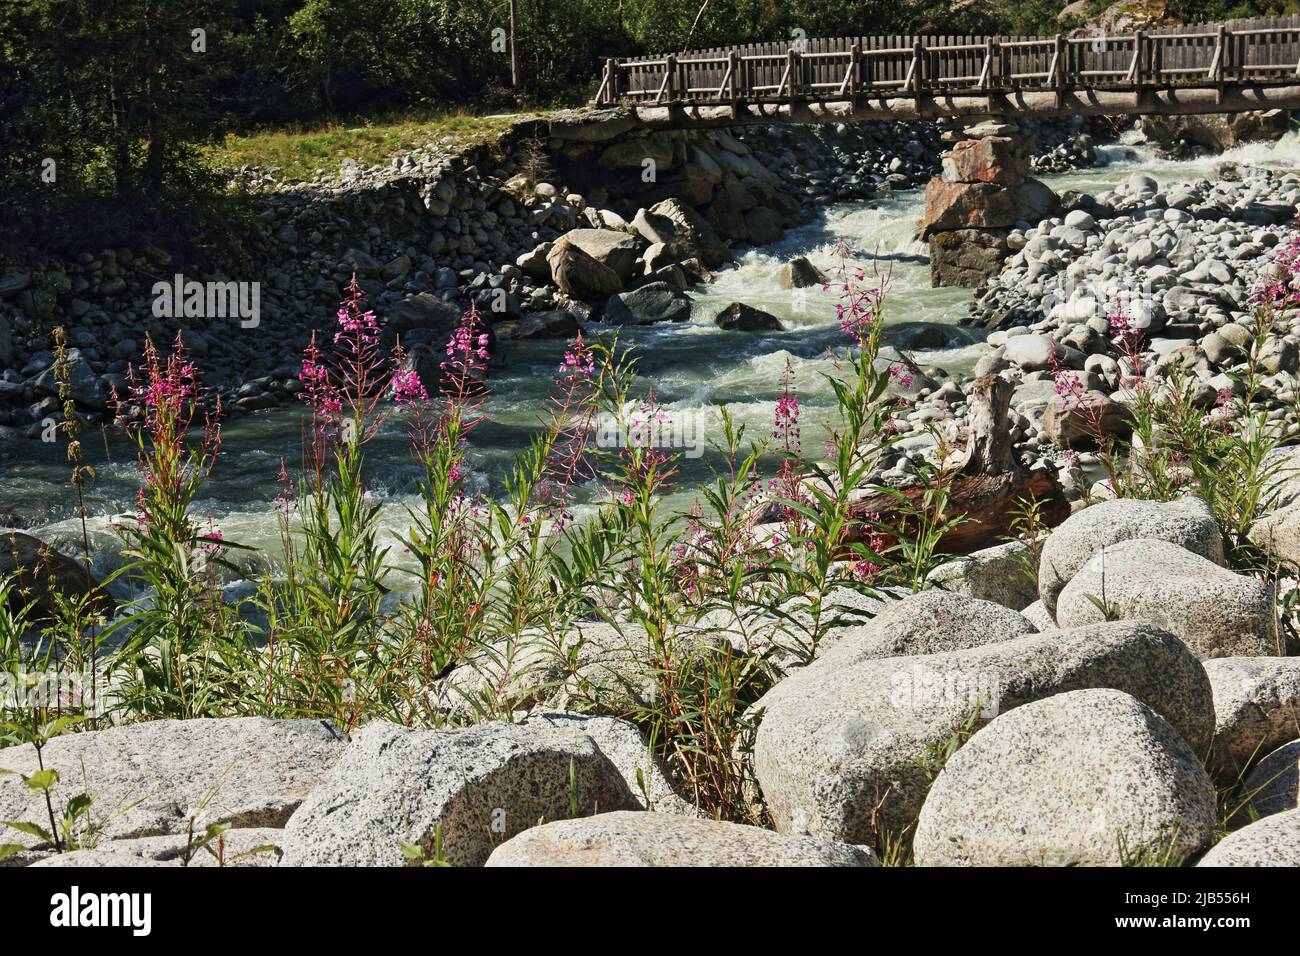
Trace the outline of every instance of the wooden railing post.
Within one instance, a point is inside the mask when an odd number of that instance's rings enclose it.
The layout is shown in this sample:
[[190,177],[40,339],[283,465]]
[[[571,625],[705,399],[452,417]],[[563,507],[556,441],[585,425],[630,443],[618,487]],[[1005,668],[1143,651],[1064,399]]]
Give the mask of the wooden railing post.
[[844,84],[841,90],[841,95],[847,95],[856,100],[856,98],[860,83],[861,59],[861,45],[856,42],[851,45],[849,52],[849,64]]
[[1065,61],[1066,45],[1064,36],[1058,32],[1054,39],[1054,52],[1053,57],[1054,75],[1051,79],[1055,93],[1055,103],[1058,110],[1063,108],[1066,83],[1066,65]]
[[788,86],[786,95],[792,98],[796,95],[800,85],[798,81],[798,73],[800,66],[800,62],[798,54],[792,47],[787,52],[787,70],[786,70]]
[[664,90],[667,101],[671,103],[675,101],[678,97],[678,93],[677,60],[675,55],[669,54],[666,58],[665,68],[666,72]]
[[728,86],[727,93],[729,101],[734,104],[737,100],[737,92],[739,85],[739,72],[741,64],[739,55],[732,49],[728,54]]
[[919,116],[922,93],[924,88],[925,60],[925,48],[923,42],[919,39],[914,43],[913,60],[913,88],[917,109]]
[[1216,103],[1222,103],[1224,96],[1226,59],[1227,53],[1227,31],[1224,25],[1220,24],[1217,30],[1216,45],[1213,63],[1213,81],[1216,87]]
[[611,104],[617,103],[619,99],[618,82],[618,62],[616,58],[611,57],[606,60],[606,102]]
[[1132,81],[1135,88],[1140,91],[1143,84],[1145,43],[1144,31],[1138,30],[1135,33],[1135,49],[1132,70]]

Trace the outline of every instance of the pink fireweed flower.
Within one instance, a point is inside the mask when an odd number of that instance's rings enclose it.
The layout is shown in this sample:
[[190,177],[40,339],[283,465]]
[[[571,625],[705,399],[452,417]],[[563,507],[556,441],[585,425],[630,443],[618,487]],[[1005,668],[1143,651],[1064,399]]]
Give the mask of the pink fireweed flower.
[[394,373],[391,380],[391,388],[393,400],[400,406],[408,406],[429,400],[427,391],[416,369],[411,368],[400,370]]
[[565,352],[559,370],[560,384],[566,384],[582,380],[590,379],[595,374],[595,360],[593,352],[584,342],[580,334]]
[[891,379],[903,390],[908,390],[912,387],[914,380],[913,374],[901,365],[896,363],[889,366],[889,374]]
[[1086,390],[1080,375],[1075,372],[1062,369],[1058,369],[1053,372],[1054,384],[1054,392],[1061,400],[1062,409],[1068,412],[1077,409],[1082,403]]
[[799,423],[800,409],[795,387],[792,360],[787,356],[781,382],[781,394],[778,399],[774,413],[773,438],[781,442],[783,451],[790,453],[799,451],[801,432]]
[[1295,288],[1300,275],[1300,233],[1296,233],[1276,254],[1266,277],[1255,287],[1250,297],[1251,304],[1267,311],[1290,309],[1300,306],[1300,291]]

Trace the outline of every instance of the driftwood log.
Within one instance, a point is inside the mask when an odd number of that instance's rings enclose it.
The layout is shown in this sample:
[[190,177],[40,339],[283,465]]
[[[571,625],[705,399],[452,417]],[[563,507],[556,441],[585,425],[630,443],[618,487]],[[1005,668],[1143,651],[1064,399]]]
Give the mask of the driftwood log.
[[[1055,527],[1070,515],[1070,505],[1055,474],[1046,470],[1028,471],[1019,462],[1012,445],[1007,419],[1013,389],[1011,383],[993,374],[977,378],[967,392],[969,415],[969,438],[963,460],[950,484],[944,521],[961,520],[939,540],[938,550],[952,554],[965,554],[1001,543],[1015,531],[1016,512],[1032,499],[1039,504],[1039,520],[1047,527]],[[864,541],[876,534],[888,545],[895,543],[891,535],[880,536],[871,525],[861,521],[867,515],[879,515],[878,520],[887,527],[899,527],[908,534],[916,522],[907,516],[896,495],[876,494],[854,501],[853,512],[856,522],[850,531],[848,542]],[[916,508],[924,507],[925,489],[918,485],[895,489]]]

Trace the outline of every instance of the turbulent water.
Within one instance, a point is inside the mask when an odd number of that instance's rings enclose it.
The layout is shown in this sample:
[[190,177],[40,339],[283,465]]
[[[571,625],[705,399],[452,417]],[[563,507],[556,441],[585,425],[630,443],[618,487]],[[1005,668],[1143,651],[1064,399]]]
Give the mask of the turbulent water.
[[[956,324],[966,312],[970,290],[930,288],[926,247],[913,238],[923,199],[916,190],[872,206],[842,205],[829,208],[814,222],[788,233],[782,243],[744,253],[735,267],[719,272],[714,283],[697,291],[692,322],[622,330],[619,341],[635,348],[641,378],[669,412],[703,416],[706,442],[718,439],[717,409],[725,404],[756,439],[769,433],[783,370],[789,360],[803,413],[803,447],[812,451],[825,435],[819,424],[832,397],[823,374],[830,368],[826,350],[844,344],[835,317],[835,296],[817,289],[781,290],[775,278],[782,262],[801,254],[830,274],[837,268],[836,243],[841,239],[853,253],[853,263],[887,276],[887,325],[921,321]],[[295,409],[262,413],[229,422],[225,427],[222,458],[199,506],[231,541],[273,551],[277,533],[272,509],[282,457],[292,471],[297,460],[302,413]],[[487,421],[473,434],[472,480],[489,493],[497,489],[503,468],[536,428],[564,345],[558,341],[507,342],[495,356]],[[0,467],[0,523],[20,522],[44,539],[67,544],[81,540],[61,447],[14,441]],[[1252,144],[1223,155],[1188,161],[1155,160],[1142,147],[1104,146],[1108,166],[1042,178],[1054,189],[1102,193],[1138,170],[1166,183],[1214,176],[1214,167],[1226,160],[1290,169],[1300,166],[1300,140],[1293,134],[1276,144]],[[108,527],[111,516],[131,508],[137,476],[130,450],[119,437],[88,434],[82,442],[99,475],[88,499],[100,571],[110,568],[116,543]],[[417,477],[400,424],[394,420],[368,448],[372,492],[384,502],[384,520],[390,532],[403,528]],[[711,317],[736,300],[770,312],[785,322],[786,332],[758,334],[720,331]],[[920,364],[957,374],[968,370],[978,356],[978,334],[967,329],[968,344],[940,351],[913,353]],[[715,455],[683,460],[681,485],[707,476]],[[681,491],[672,503],[689,506],[690,498]]]

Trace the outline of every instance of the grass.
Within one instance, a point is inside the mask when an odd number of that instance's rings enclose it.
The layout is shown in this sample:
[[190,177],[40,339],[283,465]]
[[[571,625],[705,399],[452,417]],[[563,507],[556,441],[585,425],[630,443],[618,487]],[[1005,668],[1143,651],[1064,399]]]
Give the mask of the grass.
[[229,132],[223,141],[208,148],[209,155],[218,165],[234,170],[247,166],[273,171],[277,178],[289,182],[307,182],[323,175],[336,176],[343,161],[351,159],[363,167],[382,164],[394,157],[450,137],[457,146],[472,146],[492,141],[516,122],[539,114],[529,113],[478,115],[465,112],[419,111],[348,122],[338,121],[237,134]]

